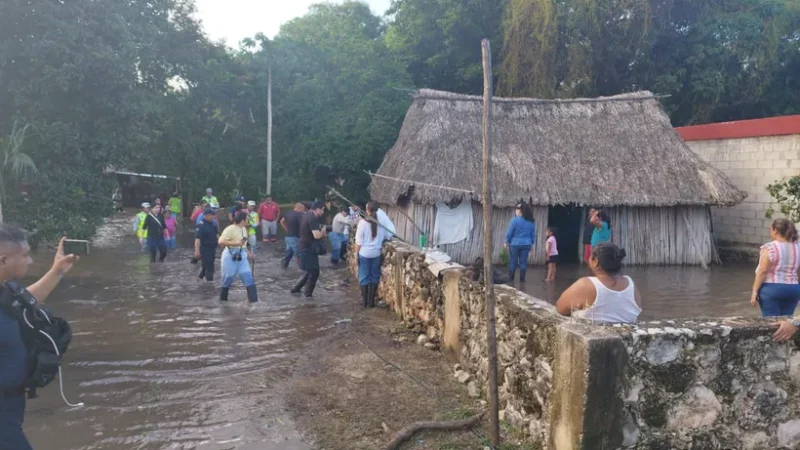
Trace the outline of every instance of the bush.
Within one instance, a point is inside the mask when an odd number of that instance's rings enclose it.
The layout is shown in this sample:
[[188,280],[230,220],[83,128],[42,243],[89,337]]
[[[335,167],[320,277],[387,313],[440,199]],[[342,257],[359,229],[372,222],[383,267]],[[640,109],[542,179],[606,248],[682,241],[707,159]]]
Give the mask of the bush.
[[[794,223],[800,222],[800,175],[786,178],[767,186],[767,190],[779,206],[779,211]],[[771,219],[776,211],[770,203],[765,213],[766,218]]]

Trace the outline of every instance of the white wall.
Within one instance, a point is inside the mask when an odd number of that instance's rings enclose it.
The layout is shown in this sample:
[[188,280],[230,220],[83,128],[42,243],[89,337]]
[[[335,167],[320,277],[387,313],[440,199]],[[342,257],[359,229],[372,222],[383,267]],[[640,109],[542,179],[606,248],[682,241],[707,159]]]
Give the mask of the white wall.
[[[744,244],[759,245],[768,241],[770,220],[765,218],[765,213],[772,200],[765,187],[782,178],[800,174],[800,135],[732,139],[691,141],[686,144],[701,157],[725,173],[736,186],[749,194],[743,203],[731,208],[712,208],[712,213],[715,238],[722,243],[738,245]],[[780,217],[779,213],[773,217]]]

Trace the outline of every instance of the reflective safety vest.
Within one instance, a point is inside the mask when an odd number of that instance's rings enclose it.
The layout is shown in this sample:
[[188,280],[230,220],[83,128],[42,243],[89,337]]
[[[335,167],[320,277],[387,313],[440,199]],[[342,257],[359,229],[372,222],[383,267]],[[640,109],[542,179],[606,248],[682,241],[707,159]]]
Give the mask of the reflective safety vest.
[[255,211],[251,211],[253,212],[249,212],[249,234],[252,235],[256,235],[256,230],[258,226],[259,222],[259,217],[257,212]]
[[138,220],[137,231],[137,237],[142,238],[146,238],[148,233],[144,226],[145,221],[147,214],[141,211],[136,215]]
[[183,213],[182,208],[182,201],[180,198],[176,197],[171,197],[168,203],[173,214],[175,214],[177,219],[177,217],[181,217]]
[[209,204],[209,206],[216,208],[220,207],[219,206],[219,203],[217,197],[213,196],[206,196],[202,197],[202,201]]

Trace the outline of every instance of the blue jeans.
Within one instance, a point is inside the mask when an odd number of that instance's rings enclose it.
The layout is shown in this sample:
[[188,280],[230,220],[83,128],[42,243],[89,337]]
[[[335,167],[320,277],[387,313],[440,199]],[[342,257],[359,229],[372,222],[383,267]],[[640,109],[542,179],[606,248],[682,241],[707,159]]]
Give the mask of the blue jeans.
[[342,246],[345,241],[346,237],[343,233],[338,233],[332,232],[328,235],[331,246],[331,261],[335,263],[340,261],[341,255]]
[[359,255],[358,258],[358,277],[360,286],[365,286],[371,284],[377,284],[380,282],[381,268],[381,257],[371,258],[366,258]]
[[285,251],[285,255],[282,261],[282,265],[284,268],[288,266],[291,261],[292,257],[297,253],[297,248],[299,241],[299,237],[285,237],[285,244],[286,248]]
[[527,262],[529,254],[533,246],[509,246],[509,257],[510,255],[509,270],[512,272],[516,271],[518,267],[522,271],[527,270]]
[[7,398],[0,398],[0,450],[31,450],[32,448],[25,435],[22,427],[26,400],[24,394]]
[[167,248],[170,249],[175,249],[177,248],[177,244],[176,237],[172,237],[166,241],[167,243]]
[[792,316],[800,300],[800,284],[767,283],[763,283],[758,292],[759,304],[763,317],[788,316]]
[[[246,287],[255,285],[251,270],[247,250],[232,250],[229,248],[222,252],[221,260],[222,276],[222,288],[229,288],[232,284],[234,280],[238,277]],[[241,261],[234,261],[233,257],[234,253],[241,255]]]

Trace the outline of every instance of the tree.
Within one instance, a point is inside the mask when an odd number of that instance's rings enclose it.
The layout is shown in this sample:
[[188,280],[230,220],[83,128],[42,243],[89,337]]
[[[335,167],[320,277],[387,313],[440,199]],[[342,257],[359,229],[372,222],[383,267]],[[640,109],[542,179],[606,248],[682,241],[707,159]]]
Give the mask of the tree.
[[30,175],[38,175],[38,170],[32,158],[28,154],[21,152],[29,125],[19,126],[19,123],[15,120],[8,138],[0,139],[0,149],[2,149],[3,159],[2,167],[0,167],[0,224],[4,223],[2,207],[6,203],[8,188],[8,183],[15,181],[20,181],[24,177]]
[[[780,213],[787,217],[794,223],[800,222],[800,175],[779,180],[768,186],[767,190],[773,198],[778,204]],[[771,204],[766,211],[765,217],[771,219],[775,212]]]

